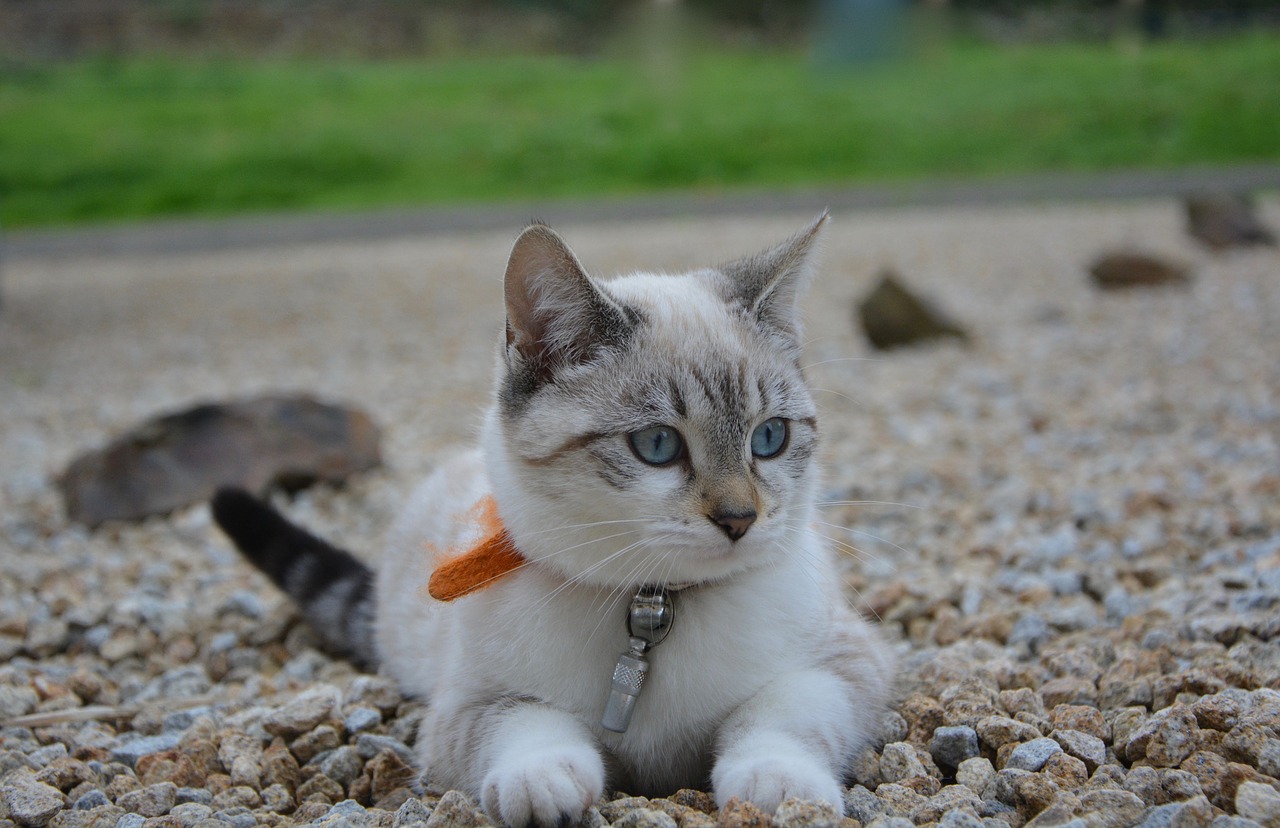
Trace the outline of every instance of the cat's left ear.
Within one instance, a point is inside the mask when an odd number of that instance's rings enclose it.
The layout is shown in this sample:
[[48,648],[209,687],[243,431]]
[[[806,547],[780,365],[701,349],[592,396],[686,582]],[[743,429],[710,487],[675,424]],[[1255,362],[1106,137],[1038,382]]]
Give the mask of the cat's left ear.
[[741,304],[751,317],[768,330],[781,334],[794,343],[799,339],[797,301],[812,272],[818,238],[830,215],[825,211],[807,227],[783,242],[759,254],[732,262],[719,268],[729,279],[730,301]]

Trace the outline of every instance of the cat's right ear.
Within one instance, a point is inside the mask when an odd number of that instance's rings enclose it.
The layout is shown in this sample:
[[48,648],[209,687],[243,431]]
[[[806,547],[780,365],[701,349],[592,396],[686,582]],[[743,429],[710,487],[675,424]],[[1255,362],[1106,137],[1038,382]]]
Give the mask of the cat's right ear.
[[504,278],[504,290],[507,314],[506,345],[509,365],[514,357],[539,382],[550,379],[558,369],[590,360],[603,346],[616,345],[631,326],[627,312],[601,292],[586,274],[575,255],[556,233],[545,225],[535,224],[526,228],[514,243]]

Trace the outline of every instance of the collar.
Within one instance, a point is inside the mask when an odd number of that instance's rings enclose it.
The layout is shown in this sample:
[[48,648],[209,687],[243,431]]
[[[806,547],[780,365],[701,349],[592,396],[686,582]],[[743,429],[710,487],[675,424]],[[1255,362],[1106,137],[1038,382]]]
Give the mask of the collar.
[[[481,529],[481,539],[463,552],[444,559],[435,567],[429,579],[427,591],[431,598],[439,601],[450,602],[488,587],[529,562],[516,546],[502,521],[493,495],[486,495],[470,510],[465,519]],[[656,584],[640,588],[677,593],[712,582],[687,581],[668,584]]]

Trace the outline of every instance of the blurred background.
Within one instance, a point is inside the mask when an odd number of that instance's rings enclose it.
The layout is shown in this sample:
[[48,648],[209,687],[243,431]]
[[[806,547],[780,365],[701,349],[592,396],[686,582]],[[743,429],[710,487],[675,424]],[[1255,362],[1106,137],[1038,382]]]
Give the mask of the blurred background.
[[1280,161],[1280,3],[1244,0],[493,0],[0,0],[0,226],[11,229],[126,222],[149,218],[367,209],[670,192],[714,193],[939,179],[987,179],[1033,173],[1229,166]]

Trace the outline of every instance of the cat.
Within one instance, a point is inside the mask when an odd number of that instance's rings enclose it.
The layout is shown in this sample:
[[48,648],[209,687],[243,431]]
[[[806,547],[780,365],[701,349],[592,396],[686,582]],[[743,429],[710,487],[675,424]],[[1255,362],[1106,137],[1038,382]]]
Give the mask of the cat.
[[[495,821],[513,826],[569,824],[611,789],[656,796],[709,784],[720,806],[736,796],[771,812],[788,797],[842,804],[841,781],[851,760],[876,732],[894,674],[891,650],[846,603],[832,552],[813,527],[819,438],[816,409],[802,373],[797,301],[810,275],[825,213],[806,229],[761,254],[681,275],[639,273],[602,280],[590,277],[560,236],[542,224],[529,225],[514,242],[505,275],[506,326],[501,334],[494,401],[484,420],[478,449],[445,461],[411,498],[374,573],[355,558],[294,526],[268,505],[239,490],[222,490],[214,497],[214,517],[247,557],[293,597],[323,636],[365,667],[378,666],[427,703],[417,742],[424,778],[431,787],[462,789],[477,798]],[[488,499],[515,562],[513,571],[485,574],[464,597],[442,602],[425,594],[424,585],[442,556],[482,542],[485,526],[475,507]],[[662,642],[647,649],[629,636],[628,617],[636,621]],[[601,722],[629,710],[630,722]]]

